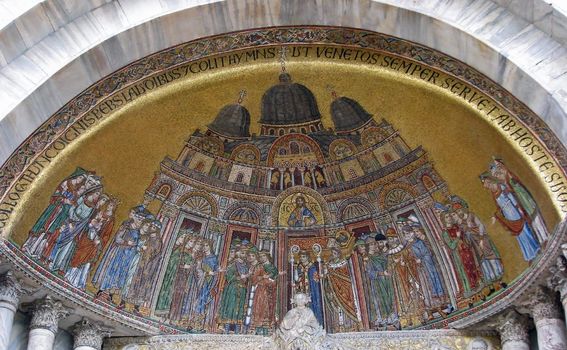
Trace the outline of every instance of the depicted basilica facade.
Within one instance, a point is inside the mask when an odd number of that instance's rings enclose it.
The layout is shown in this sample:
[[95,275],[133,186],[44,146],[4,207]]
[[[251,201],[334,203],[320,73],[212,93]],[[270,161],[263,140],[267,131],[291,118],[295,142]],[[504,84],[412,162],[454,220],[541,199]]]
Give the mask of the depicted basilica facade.
[[[250,135],[251,115],[241,102],[223,107],[205,131],[197,130],[189,137],[176,159],[166,157],[145,193],[143,203],[133,208],[111,241],[103,230],[112,213],[112,200],[94,206],[102,208],[98,226],[86,221],[90,234],[77,241],[69,241],[82,233],[65,229],[66,213],[55,219],[49,207],[32,230],[23,248],[76,287],[94,293],[97,299],[109,302],[136,314],[157,320],[185,331],[233,334],[272,334],[277,323],[291,307],[288,300],[298,293],[306,293],[317,320],[331,333],[376,330],[411,329],[440,321],[453,313],[476,305],[506,287],[502,261],[482,222],[464,200],[451,192],[421,147],[411,149],[391,123],[374,117],[352,98],[335,96],[330,108],[334,129],[324,129],[315,96],[306,86],[293,82],[289,73],[281,73],[278,82],[263,94],[260,119],[261,135]],[[78,169],[69,179],[68,192],[84,183],[86,194],[99,193],[101,180]],[[535,239],[536,226],[531,223],[526,234],[534,240],[534,250],[527,260],[535,258],[541,243]],[[494,160],[493,168],[505,166],[500,160]],[[546,228],[541,221],[542,236],[547,239]],[[534,217],[540,218],[539,209],[534,207]],[[98,241],[96,259],[92,247]]]

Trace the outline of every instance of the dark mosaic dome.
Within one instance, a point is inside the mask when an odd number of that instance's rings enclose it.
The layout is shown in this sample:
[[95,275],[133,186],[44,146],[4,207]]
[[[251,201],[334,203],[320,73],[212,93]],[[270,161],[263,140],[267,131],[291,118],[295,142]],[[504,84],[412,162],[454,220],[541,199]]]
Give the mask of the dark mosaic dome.
[[226,137],[249,137],[250,135],[249,131],[250,123],[250,114],[247,109],[239,104],[231,104],[223,107],[217,115],[213,122],[207,127],[211,130]]
[[350,131],[360,127],[372,119],[372,115],[370,114],[356,101],[347,97],[339,97],[332,102],[331,107],[331,114],[333,122],[337,131]]
[[321,118],[314,95],[308,88],[303,85],[296,83],[292,83],[290,74],[282,73],[279,77],[279,84],[273,86],[263,95],[262,100],[261,118],[260,122],[264,124],[277,125],[287,125],[305,123],[318,120]]

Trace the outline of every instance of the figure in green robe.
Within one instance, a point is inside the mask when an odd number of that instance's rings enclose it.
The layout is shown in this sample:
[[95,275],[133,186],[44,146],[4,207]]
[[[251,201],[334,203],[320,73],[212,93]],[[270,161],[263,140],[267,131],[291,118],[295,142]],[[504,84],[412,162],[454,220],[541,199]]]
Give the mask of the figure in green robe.
[[246,313],[245,309],[247,300],[247,282],[249,270],[245,260],[246,252],[242,249],[230,251],[229,262],[225,275],[225,282],[221,297],[221,301],[219,311],[219,323],[223,325],[226,333],[233,331],[238,334],[241,331]]
[[188,235],[180,235],[177,239],[174,249],[170,257],[157,301],[156,311],[166,311],[170,308],[172,299],[173,291],[172,292],[173,287],[181,260],[186,260],[186,256],[190,253],[185,249],[186,241],[191,237]]
[[397,313],[395,309],[395,295],[393,282],[391,273],[388,270],[388,258],[389,252],[385,235],[378,234],[376,240],[370,238],[368,241],[368,259],[365,266],[370,288],[369,294],[370,298],[369,309],[370,319],[373,323],[375,327],[381,327],[394,323],[397,319]]

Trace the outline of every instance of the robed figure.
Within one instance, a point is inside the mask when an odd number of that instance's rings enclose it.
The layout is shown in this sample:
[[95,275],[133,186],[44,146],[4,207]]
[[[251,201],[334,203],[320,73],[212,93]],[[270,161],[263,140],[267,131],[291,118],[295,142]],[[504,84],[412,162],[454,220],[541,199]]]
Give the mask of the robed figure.
[[327,327],[330,331],[336,332],[355,331],[359,329],[359,313],[355,304],[355,296],[352,287],[352,280],[349,268],[349,263],[341,255],[340,249],[332,247],[330,260],[325,263],[324,285],[326,305]]
[[241,333],[246,314],[247,292],[247,284],[249,275],[249,268],[245,261],[246,255],[246,251],[242,248],[237,250],[230,249],[229,254],[229,260],[225,275],[225,282],[222,290],[221,299],[218,316],[218,321],[220,325],[224,326],[224,331],[227,333],[234,331],[234,333]]
[[171,301],[168,317],[169,322],[178,324],[190,314],[190,303],[194,302],[196,297],[196,289],[194,285],[196,281],[197,260],[201,243],[197,237],[192,237],[186,243],[185,248],[180,257],[173,283]]
[[450,250],[453,263],[456,269],[460,288],[462,292],[467,293],[475,289],[480,285],[481,279],[481,275],[478,267],[478,263],[470,242],[466,240],[465,233],[460,225],[460,220],[456,212],[447,210],[440,215],[444,225],[443,238],[447,246]]
[[138,206],[130,210],[129,219],[123,222],[105,253],[93,277],[93,284],[99,287],[100,291],[110,291],[113,293],[120,293],[125,285],[127,281],[130,265],[137,252],[137,248],[140,235],[140,229],[143,221],[149,213],[143,206]]
[[521,249],[524,260],[531,261],[536,257],[541,248],[529,224],[529,218],[523,211],[514,195],[509,189],[505,183],[503,183],[496,178],[487,173],[483,173],[480,177],[484,187],[490,191],[498,209],[495,213],[494,217],[516,238]]
[[426,237],[421,227],[414,227],[406,226],[404,234],[406,238],[406,248],[410,250],[412,254],[418,271],[420,283],[424,297],[425,304],[430,307],[440,304],[445,301],[445,293],[442,279],[433,255],[426,241]]
[[369,318],[375,327],[383,327],[389,324],[393,324],[397,319],[394,285],[389,265],[389,249],[386,238],[383,234],[378,234],[373,238],[367,238],[368,252],[365,266],[365,270],[368,280],[368,284],[370,288],[368,295],[370,296],[369,309]]
[[[62,275],[66,273],[77,242],[76,238],[80,236],[83,232],[89,230],[89,224],[90,220],[96,211],[96,207],[102,207],[108,200],[107,196],[101,196],[102,192],[102,185],[99,183],[86,190],[86,191],[77,201],[76,205],[69,210],[69,216],[68,220],[57,232],[57,238],[49,256],[49,268],[57,272]],[[98,224],[95,230],[101,229]]]
[[295,207],[292,212],[291,212],[287,222],[290,227],[306,227],[314,225],[318,222],[313,214],[306,206],[305,198],[303,196],[299,196],[295,198]]
[[181,319],[183,324],[192,329],[194,322],[200,323],[199,322],[200,315],[196,313],[196,308],[198,307],[199,297],[201,290],[201,285],[203,281],[204,273],[202,269],[202,265],[204,257],[204,252],[203,247],[206,241],[202,238],[196,239],[196,241],[192,249],[190,266],[188,270],[188,277],[183,286],[179,286],[180,289],[184,289],[184,295],[181,310]]
[[198,330],[203,330],[213,319],[213,307],[215,295],[218,293],[218,273],[219,267],[218,258],[212,250],[211,242],[206,242],[203,247],[204,258],[203,258],[199,268],[199,278],[197,284],[197,296],[198,298],[194,312],[197,315],[202,318],[197,322],[193,322],[193,326]]
[[516,175],[511,172],[505,165],[502,159],[495,158],[493,162],[490,166],[490,173],[502,183],[506,185],[508,191],[515,197],[518,207],[523,213],[529,222],[533,232],[540,245],[543,245],[548,239],[548,231],[539,208],[536,202],[531,194]]
[[489,236],[484,225],[478,217],[467,208],[464,208],[458,211],[462,218],[464,227],[465,235],[471,244],[481,266],[483,279],[487,283],[495,282],[501,279],[504,272],[499,253]]
[[278,272],[277,268],[271,262],[268,252],[259,252],[259,263],[255,265],[250,277],[250,282],[254,291],[251,304],[252,308],[250,325],[256,334],[263,335],[267,335],[275,324],[277,280]]
[[400,252],[392,256],[392,266],[394,273],[394,285],[397,293],[398,307],[398,311],[400,319],[400,327],[420,325],[424,321],[425,301],[425,297],[421,283],[416,260],[411,249],[406,245]]
[[320,281],[321,274],[317,265],[316,265],[311,261],[307,252],[301,252],[299,255],[299,262],[294,267],[294,276],[293,276],[295,291],[298,292],[304,293],[310,297],[310,307],[313,311],[317,319],[321,325],[324,325],[323,304]]
[[127,299],[131,302],[138,306],[146,306],[150,303],[153,290],[153,282],[155,279],[157,271],[159,267],[162,244],[160,233],[162,225],[159,220],[154,220],[149,223],[150,227],[148,236],[140,249],[140,257],[128,289]]
[[102,250],[106,245],[110,239],[114,225],[115,220],[114,215],[118,200],[112,199],[99,208],[94,218],[89,222],[88,229],[82,233],[77,237],[76,250],[70,261],[68,270],[65,277],[71,284],[78,288],[85,289],[88,276],[92,267],[100,256]]
[[188,259],[189,259],[190,249],[194,243],[189,241],[194,241],[195,238],[189,234],[179,234],[177,238],[172,252],[169,259],[158,297],[156,307],[156,311],[169,311],[172,300],[173,289],[179,269],[185,266]]
[[78,198],[83,195],[86,189],[85,183],[88,175],[87,171],[79,167],[68,177],[60,183],[52,195],[48,206],[43,212],[30,231],[28,238],[21,249],[33,257],[42,258],[45,262],[51,253],[51,249],[55,243],[57,237],[56,233],[69,218],[69,212],[72,207],[76,205]]

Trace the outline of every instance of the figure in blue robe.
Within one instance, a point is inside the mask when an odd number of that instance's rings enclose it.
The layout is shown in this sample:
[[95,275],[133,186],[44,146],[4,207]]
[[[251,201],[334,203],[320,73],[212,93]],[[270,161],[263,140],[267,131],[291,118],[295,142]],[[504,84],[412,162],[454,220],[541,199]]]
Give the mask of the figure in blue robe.
[[74,253],[78,236],[88,229],[88,224],[94,212],[98,200],[101,193],[101,186],[95,186],[78,199],[76,206],[71,208],[69,212],[69,222],[62,226],[58,237],[49,257],[51,270],[57,271],[61,274],[65,273],[69,267],[69,263]]
[[140,229],[142,222],[148,213],[142,206],[132,209],[130,215],[130,219],[123,222],[114,239],[105,253],[101,262],[97,269],[93,278],[93,284],[99,284],[100,291],[113,290],[120,290],[124,287],[126,283],[131,262],[136,257],[140,235]]
[[495,214],[495,218],[503,225],[516,237],[521,249],[524,260],[531,261],[536,257],[541,248],[529,224],[530,220],[523,211],[519,208],[519,204],[513,194],[508,189],[506,185],[489,174],[484,173],[480,176],[485,188],[491,191],[494,200],[498,208]]
[[300,256],[300,262],[296,265],[293,276],[296,287],[296,293],[301,292],[311,296],[311,301],[310,306],[320,324],[324,327],[324,322],[322,296],[320,282],[320,273],[318,267],[310,261],[307,253],[302,253]]
[[431,295],[434,297],[442,297],[444,294],[443,284],[432,254],[429,248],[423,240],[424,237],[419,234],[414,236],[411,245],[411,249],[415,258],[420,260],[420,263],[418,267],[421,270],[425,270],[427,278],[427,285],[430,289]]
[[202,262],[200,269],[201,272],[198,284],[199,289],[197,297],[197,302],[195,310],[195,314],[199,315],[203,315],[203,320],[201,329],[212,320],[213,316],[214,316],[213,311],[214,298],[213,289],[217,288],[218,278],[218,274],[217,274],[219,266],[217,256],[212,253],[210,248],[206,247],[205,256]]

